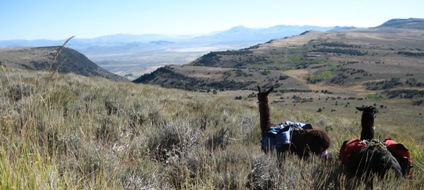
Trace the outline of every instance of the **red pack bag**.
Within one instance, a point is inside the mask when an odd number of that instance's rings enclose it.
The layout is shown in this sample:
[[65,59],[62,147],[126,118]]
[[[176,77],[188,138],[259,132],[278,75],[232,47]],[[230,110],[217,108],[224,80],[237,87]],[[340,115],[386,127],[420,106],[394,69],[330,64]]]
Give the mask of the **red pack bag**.
[[409,176],[411,175],[412,161],[409,150],[402,144],[395,141],[390,138],[386,138],[383,142],[394,157],[396,158],[400,165],[402,169],[402,174],[405,176]]
[[355,138],[344,142],[340,150],[339,157],[341,160],[344,165],[353,153],[354,154],[361,152],[360,151],[368,146],[365,142],[359,139]]

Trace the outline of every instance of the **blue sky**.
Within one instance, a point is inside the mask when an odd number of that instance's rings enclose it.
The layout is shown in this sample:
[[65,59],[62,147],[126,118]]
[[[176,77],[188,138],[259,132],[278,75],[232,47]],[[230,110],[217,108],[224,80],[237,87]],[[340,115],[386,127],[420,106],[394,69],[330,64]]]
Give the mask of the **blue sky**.
[[278,25],[354,26],[361,27],[371,27],[379,25],[392,18],[424,18],[424,0],[355,0],[349,1],[335,0],[211,0],[0,0],[0,40],[23,39],[29,40],[38,39],[65,39],[73,35],[79,38],[91,38],[105,35],[120,34],[204,34],[228,29],[232,27],[242,25],[248,27],[262,28]]

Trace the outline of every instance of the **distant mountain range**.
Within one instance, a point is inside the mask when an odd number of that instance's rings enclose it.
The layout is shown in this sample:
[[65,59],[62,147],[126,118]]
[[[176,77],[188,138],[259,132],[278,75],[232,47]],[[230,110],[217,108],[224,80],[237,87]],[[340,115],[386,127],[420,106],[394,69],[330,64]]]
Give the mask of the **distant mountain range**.
[[[233,44],[234,42],[243,43],[243,42],[258,43],[277,38],[281,38],[301,33],[307,30],[327,31],[333,29],[340,29],[341,27],[300,26],[284,25],[279,25],[267,28],[249,28],[242,26],[237,26],[224,31],[215,32],[203,35],[171,35],[149,34],[136,35],[126,34],[119,34],[104,36],[88,39],[82,39],[76,38],[69,42],[68,46],[77,49],[81,48],[81,49],[94,46],[118,46],[123,44],[140,43],[148,43],[158,41],[165,41],[177,43],[190,43],[194,42],[201,43],[209,43],[213,42],[218,43]],[[64,40],[8,40],[0,41],[0,47],[14,47],[45,46],[49,46],[61,44]]]
[[[117,52],[133,50],[141,48],[144,49],[161,49],[165,46],[170,46],[176,48],[198,47],[207,46],[223,46],[231,48],[239,48],[264,42],[271,40],[271,39],[282,38],[293,35],[296,35],[308,30],[325,31],[331,30],[350,29],[355,27],[338,27],[300,26],[280,25],[269,27],[270,28],[249,28],[242,26],[234,27],[224,31],[215,32],[203,35],[171,35],[149,34],[136,35],[126,34],[117,34],[87,39],[81,39],[77,37],[70,41],[67,46],[88,55],[106,51],[106,53],[117,51]],[[43,40],[8,40],[0,41],[0,47],[6,48],[13,47],[29,47],[52,46],[61,45],[64,40]]]

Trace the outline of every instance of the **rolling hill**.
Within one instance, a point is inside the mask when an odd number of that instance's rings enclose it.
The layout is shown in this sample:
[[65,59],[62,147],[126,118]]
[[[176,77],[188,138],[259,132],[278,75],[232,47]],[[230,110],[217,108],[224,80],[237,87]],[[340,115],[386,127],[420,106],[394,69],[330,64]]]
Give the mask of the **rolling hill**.
[[423,25],[423,19],[398,19],[389,21],[379,26],[371,29],[335,30],[325,32],[313,31],[307,31],[300,35],[273,40],[247,48],[238,50],[209,52],[190,63],[182,66],[170,65],[159,69],[149,74],[144,75],[135,80],[136,83],[154,84],[170,88],[176,88],[192,90],[255,90],[257,85],[268,87],[273,86],[282,91],[295,91],[306,92],[327,91],[338,94],[350,92],[349,96],[364,97],[372,93],[380,94],[390,98],[422,98],[424,86],[424,39],[424,30],[419,28]]
[[59,47],[55,46],[51,46],[49,47],[18,48],[0,49],[0,64],[6,66],[6,67],[48,71],[49,70],[57,70],[61,73],[74,73],[80,75],[92,77],[101,77],[116,81],[127,81],[127,79],[123,77],[113,74],[102,68],[97,65],[82,54],[72,49],[68,48],[64,48],[58,56],[55,62],[52,64],[53,57],[55,56],[56,52]]
[[377,27],[378,28],[398,28],[417,29],[424,29],[424,19],[416,18],[412,18],[408,19],[393,19],[388,21]]

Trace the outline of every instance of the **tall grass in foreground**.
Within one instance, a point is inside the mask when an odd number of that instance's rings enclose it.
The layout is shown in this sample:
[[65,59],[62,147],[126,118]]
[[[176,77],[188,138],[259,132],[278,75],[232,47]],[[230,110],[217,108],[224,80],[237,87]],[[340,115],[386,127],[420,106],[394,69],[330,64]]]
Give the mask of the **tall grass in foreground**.
[[[50,73],[5,69],[0,73],[0,189],[268,189],[337,189],[366,188],[362,183],[357,184],[346,178],[337,158],[339,148],[342,142],[351,138],[358,126],[358,121],[344,120],[340,118],[297,112],[285,108],[273,109],[273,115],[278,120],[297,120],[310,122],[318,128],[327,129],[334,143],[332,147],[333,157],[325,162],[319,159],[302,161],[294,157],[289,157],[283,162],[276,160],[275,156],[265,156],[260,150],[259,114],[255,101],[249,102],[234,101],[209,95],[129,83],[113,82],[98,78],[88,78],[71,74],[50,78]],[[413,178],[400,180],[376,181],[375,187],[383,189],[424,189],[423,167],[424,159],[423,141],[415,136],[411,138],[398,134],[399,141],[410,149],[414,159]],[[423,134],[424,129],[418,128],[416,134]],[[404,128],[417,129],[413,125]]]

